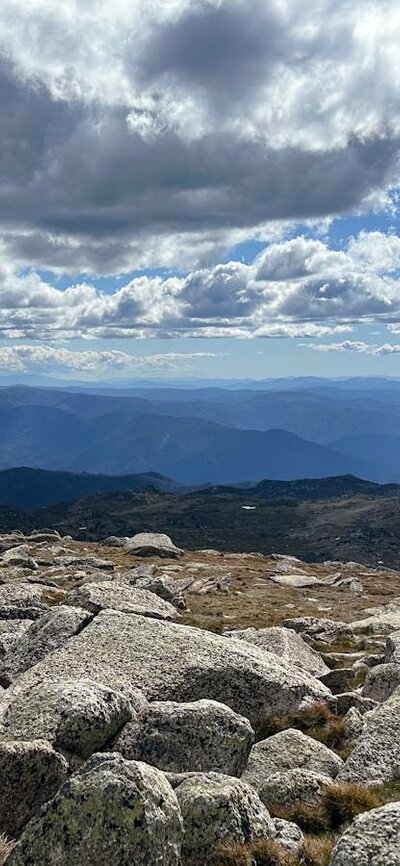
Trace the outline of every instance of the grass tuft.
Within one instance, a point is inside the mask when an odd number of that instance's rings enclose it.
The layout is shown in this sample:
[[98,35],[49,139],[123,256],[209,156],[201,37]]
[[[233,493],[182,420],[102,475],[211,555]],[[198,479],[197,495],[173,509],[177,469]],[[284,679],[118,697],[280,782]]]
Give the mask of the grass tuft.
[[327,786],[324,791],[323,805],[329,817],[330,825],[333,830],[337,829],[346,824],[351,823],[356,816],[366,811],[379,807],[381,804],[381,800],[377,791],[352,784],[344,784],[340,784]]
[[289,728],[295,728],[335,751],[342,756],[342,753],[347,757],[351,748],[347,739],[345,725],[342,717],[335,715],[325,702],[316,702],[294,713],[262,719],[256,726],[256,739],[260,741]]
[[8,840],[4,835],[0,835],[0,866],[6,863],[6,861],[15,846],[15,842]]
[[320,802],[313,804],[298,802],[282,807],[273,807],[269,809],[273,817],[280,818],[296,823],[304,833],[319,836],[336,830],[352,822],[355,817],[363,812],[379,807],[382,803],[382,796],[379,791],[352,784],[333,784],[325,786]]
[[303,845],[297,857],[296,865],[307,866],[329,866],[331,853],[336,842],[336,836],[328,835],[322,838],[311,836],[306,837]]
[[221,845],[218,851],[216,866],[297,866],[298,861],[296,856],[286,850],[280,843],[273,839],[265,839],[255,840],[247,845],[242,845],[235,842],[226,842]]

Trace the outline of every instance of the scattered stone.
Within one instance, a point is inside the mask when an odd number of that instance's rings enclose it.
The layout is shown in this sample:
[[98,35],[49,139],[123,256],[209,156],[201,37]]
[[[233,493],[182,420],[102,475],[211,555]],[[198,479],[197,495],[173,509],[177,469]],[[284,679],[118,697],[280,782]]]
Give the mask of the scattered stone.
[[274,818],[273,821],[276,833],[276,841],[279,842],[286,851],[296,853],[302,846],[304,842],[304,836],[297,824],[284,820],[285,819]]
[[198,700],[204,698],[219,701],[255,723],[261,718],[296,711],[304,700],[324,701],[331,694],[321,682],[307,673],[243,641],[238,641],[195,628],[159,621],[148,617],[129,615],[112,610],[100,612],[87,627],[58,650],[21,675],[16,683],[8,690],[10,702],[18,695],[18,700],[36,684],[56,683],[61,679],[80,679],[90,678],[111,688],[126,692],[127,683],[141,690],[149,700],[176,701]]
[[112,585],[100,583],[89,583],[68,593],[64,600],[65,605],[83,608],[93,614],[97,614],[103,610],[116,610],[128,614],[136,614],[157,619],[170,620],[176,618],[177,612],[174,606],[158,597],[153,593],[143,589],[138,589],[123,584],[113,583]]
[[43,740],[36,740],[28,742],[8,742],[0,741],[0,765],[1,783],[0,806],[0,832],[10,838],[16,838],[24,825],[38,812],[41,806],[53,796],[66,779],[68,770],[68,764],[64,757],[57,753],[49,743]]
[[28,546],[26,545],[19,545],[8,550],[1,555],[0,565],[13,566],[19,566],[25,569],[36,570],[38,566],[34,559],[30,556]]
[[276,773],[265,779],[259,793],[262,802],[269,808],[280,806],[287,806],[299,801],[309,805],[318,804],[322,800],[325,787],[332,784],[332,777],[301,768]]
[[66,556],[59,559],[59,564],[66,567],[71,566],[78,568],[100,570],[111,571],[115,571],[115,564],[109,560],[105,560],[91,555],[85,556]]
[[[2,735],[5,739],[26,740],[39,738],[47,740],[60,750],[86,759],[96,751],[106,746],[131,718],[133,709],[132,700],[106,686],[87,679],[71,681],[60,680],[54,683],[45,683],[34,686],[29,693],[18,696],[3,713],[0,721]],[[138,706],[144,705],[139,699]]]
[[247,766],[242,776],[243,780],[250,784],[260,793],[263,789],[265,783],[275,774],[294,769],[303,769],[335,778],[344,765],[342,759],[323,744],[294,729],[288,729],[274,735],[263,741],[256,743],[251,750]]
[[179,866],[182,836],[182,823],[176,796],[163,773],[144,764],[126,761],[118,754],[97,754],[65,783],[57,794],[27,826],[19,842],[8,860],[7,866],[56,866],[108,866],[112,863],[126,866]]
[[11,620],[0,620],[0,658],[3,658],[18,641],[31,624],[31,620],[18,620],[15,619]]
[[282,626],[293,629],[304,637],[312,640],[316,642],[323,642],[328,644],[337,642],[344,638],[353,636],[352,628],[346,623],[329,619],[321,619],[314,617],[299,617],[286,620],[282,623]]
[[92,619],[91,615],[78,608],[61,605],[48,610],[41,618],[33,622],[22,634],[14,644],[7,654],[1,667],[1,679],[9,684],[21,673],[34,665],[48,654],[60,648],[72,636],[82,629]]
[[331,857],[330,866],[397,866],[400,862],[400,802],[386,804],[379,808],[364,813],[357,817],[341,837],[334,848]]
[[217,774],[208,774],[187,779],[175,790],[182,814],[185,834],[182,850],[182,865],[187,866],[194,862],[214,866],[218,861],[217,853],[219,845],[225,840],[248,843],[258,838],[274,837],[276,833],[271,817],[255,791],[251,787],[240,780]]
[[211,700],[201,700],[193,703],[154,702],[139,713],[125,727],[115,741],[113,748],[126,758],[132,760],[140,760],[157,767],[162,770],[174,773],[213,771],[239,777],[244,768],[254,739],[254,732],[248,720],[238,715],[226,706]]
[[347,691],[350,691],[353,683],[355,674],[353,668],[336,668],[338,669],[331,670],[318,678],[330,689],[333,694],[341,694]]
[[134,584],[136,588],[145,590],[153,593],[174,606],[179,609],[185,609],[186,606],[179,581],[168,575],[163,575],[158,577],[148,576],[139,577]]
[[314,650],[293,630],[281,627],[272,627],[259,629],[251,628],[229,632],[229,636],[246,641],[260,648],[273,653],[283,660],[295,665],[322,679],[322,675],[327,674],[329,669],[318,653]]
[[369,615],[363,619],[353,622],[351,626],[355,634],[383,634],[387,635],[393,632],[400,630],[400,599],[396,599],[386,605],[381,607],[367,609],[363,612]]
[[379,702],[385,702],[400,685],[400,665],[395,663],[388,663],[379,665],[368,672],[362,691],[362,694]]
[[101,542],[103,546],[118,548],[124,548],[128,539],[125,537],[110,536]]
[[351,707],[346,714],[343,719],[347,739],[354,740],[358,738],[363,732],[365,725],[364,719],[359,710],[354,707]]
[[323,585],[324,581],[318,579],[310,575],[304,574],[271,575],[269,575],[269,579],[275,583],[283,587],[300,588],[304,588],[312,586],[318,586]]
[[48,606],[43,601],[43,593],[44,589],[43,584],[27,583],[10,583],[0,586],[0,620],[32,620],[37,619],[41,616],[48,610]]
[[390,663],[395,663],[400,665],[400,631],[392,633],[388,636],[386,641],[385,656],[385,662]]
[[125,550],[130,553],[139,556],[157,556],[165,558],[176,558],[183,555],[184,551],[174,545],[171,539],[168,535],[156,533],[140,533],[127,539],[124,546]]
[[332,696],[332,698],[328,698],[327,701],[331,709],[339,716],[344,716],[350,708],[355,708],[363,715],[373,709],[377,706],[377,702],[370,697],[366,697],[355,691],[351,691]]
[[340,781],[362,784],[378,784],[393,780],[397,777],[400,765],[400,688],[383,704],[365,715],[364,720],[364,729],[353,750],[338,776]]

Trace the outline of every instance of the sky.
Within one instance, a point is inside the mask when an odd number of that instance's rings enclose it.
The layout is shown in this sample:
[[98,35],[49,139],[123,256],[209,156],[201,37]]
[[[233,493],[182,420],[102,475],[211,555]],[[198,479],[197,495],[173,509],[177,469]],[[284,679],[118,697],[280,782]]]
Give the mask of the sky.
[[71,379],[126,379],[144,376],[255,378],[290,375],[400,375],[400,9],[396,0],[143,0],[28,0],[1,0],[0,11],[0,375],[41,374]]

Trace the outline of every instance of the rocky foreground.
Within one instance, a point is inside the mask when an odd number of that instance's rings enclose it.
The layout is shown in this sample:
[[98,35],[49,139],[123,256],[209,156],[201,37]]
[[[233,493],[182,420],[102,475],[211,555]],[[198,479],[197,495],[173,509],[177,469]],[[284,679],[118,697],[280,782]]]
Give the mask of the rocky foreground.
[[12,866],[159,866],[395,866],[400,863],[400,574],[337,561],[311,566],[292,557],[179,550],[167,536],[143,534],[130,538],[108,538],[101,545],[76,542],[53,531],[39,531],[27,537],[18,532],[0,536],[0,834],[0,862]]

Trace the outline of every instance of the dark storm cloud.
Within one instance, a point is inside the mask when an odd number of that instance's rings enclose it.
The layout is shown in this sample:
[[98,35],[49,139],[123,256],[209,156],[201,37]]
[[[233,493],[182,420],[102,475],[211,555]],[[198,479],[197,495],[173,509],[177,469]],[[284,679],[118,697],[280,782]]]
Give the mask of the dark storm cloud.
[[339,214],[361,205],[372,195],[383,198],[384,190],[396,180],[398,165],[400,110],[391,73],[390,32],[385,41],[386,14],[395,6],[386,0],[375,8],[380,51],[387,52],[380,59],[359,28],[368,26],[368,15],[362,2],[316,3],[313,12],[295,0],[291,4],[262,0],[175,0],[167,5],[149,0],[133,5],[129,14],[124,0],[115,0],[115,20],[108,4],[84,3],[80,18],[72,0],[56,16],[52,4],[33,4],[28,8],[18,0],[13,29],[13,6],[6,1],[0,13],[0,45],[7,46],[7,57],[0,66],[0,232],[9,253],[16,261],[37,266],[106,272],[132,268],[144,249],[155,264],[193,244],[193,264],[204,241],[206,251],[238,229],[246,235],[270,221],[300,221]]

